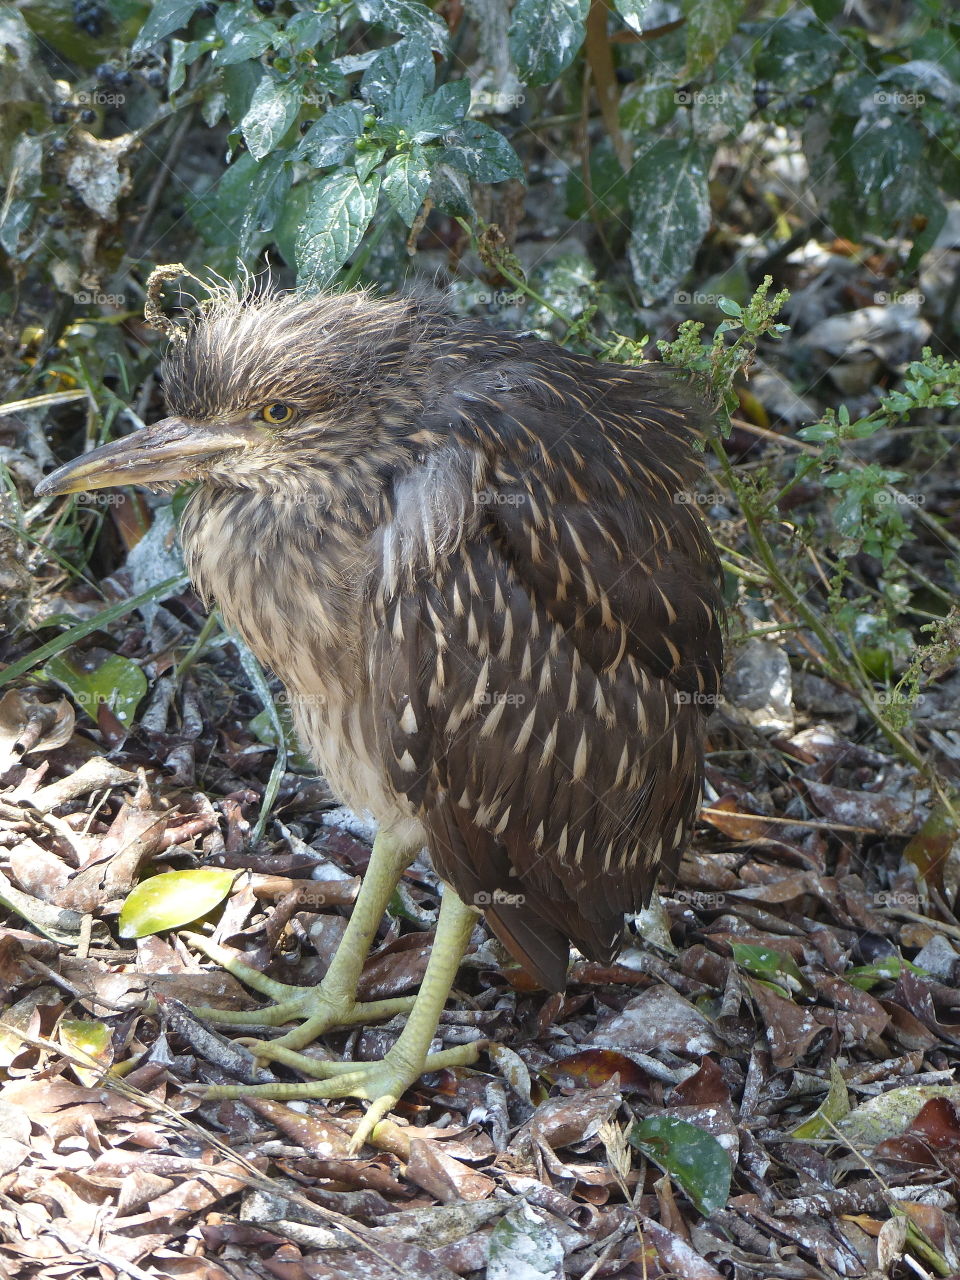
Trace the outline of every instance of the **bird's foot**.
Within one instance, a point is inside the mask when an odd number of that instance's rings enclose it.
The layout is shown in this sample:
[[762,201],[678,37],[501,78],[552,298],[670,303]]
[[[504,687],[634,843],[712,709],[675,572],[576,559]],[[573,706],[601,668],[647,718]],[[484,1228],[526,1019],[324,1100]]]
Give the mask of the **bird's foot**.
[[261,1085],[216,1085],[204,1089],[204,1099],[223,1099],[268,1098],[284,1102],[318,1098],[330,1099],[354,1097],[366,1100],[371,1104],[351,1140],[350,1152],[355,1155],[371,1135],[378,1124],[395,1106],[405,1091],[425,1072],[474,1064],[487,1042],[480,1040],[433,1054],[410,1052],[398,1043],[383,1059],[371,1062],[339,1061],[323,1061],[287,1050],[277,1055],[275,1059],[318,1078],[305,1083],[273,1082]]
[[[258,1059],[289,1062],[288,1053],[302,1048],[324,1033],[335,1028],[381,1021],[410,1010],[416,1001],[414,995],[367,1002],[357,1001],[354,989],[324,980],[319,985],[301,986],[284,983],[268,977],[219,945],[200,935],[190,933],[183,936],[210,959],[260,995],[266,996],[272,1003],[255,1010],[234,1011],[205,1006],[193,1007],[196,1015],[218,1026],[280,1026],[299,1020],[300,1024],[275,1040],[242,1040]],[[301,1061],[290,1064],[304,1070]],[[294,1054],[298,1060],[304,1055]]]
[[[411,1084],[425,1071],[473,1064],[487,1041],[477,1041],[433,1054],[429,1052],[448,995],[469,942],[476,913],[447,888],[442,899],[434,945],[417,999],[386,1000],[361,1005],[345,980],[331,986],[327,979],[319,988],[304,989],[273,981],[206,940],[194,939],[205,953],[255,990],[277,1002],[255,1016],[278,1026],[292,1017],[305,1017],[304,1023],[278,1040],[253,1042],[255,1056],[276,1061],[313,1078],[306,1083],[212,1086],[204,1094],[212,1099],[264,1097],[285,1101],[296,1099],[358,1097],[371,1104],[350,1146],[356,1152]],[[379,1018],[408,1008],[412,1008],[398,1040],[382,1060],[368,1063],[327,1061],[297,1052],[323,1030],[349,1021],[368,1020],[372,1009]],[[217,1010],[200,1010],[202,1016],[236,1025],[251,1016],[232,1013],[226,1018]]]

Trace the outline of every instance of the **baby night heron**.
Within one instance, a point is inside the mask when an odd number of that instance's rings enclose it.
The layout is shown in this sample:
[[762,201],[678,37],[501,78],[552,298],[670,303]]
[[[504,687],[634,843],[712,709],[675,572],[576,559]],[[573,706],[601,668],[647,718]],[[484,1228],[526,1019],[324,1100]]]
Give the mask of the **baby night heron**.
[[[379,823],[371,861],[340,948],[319,987],[278,984],[197,937],[206,953],[273,1001],[257,1017],[270,1026],[302,1021],[279,1039],[255,1042],[256,1056],[297,1068],[317,1082],[254,1087],[270,1096],[356,1096],[371,1101],[358,1143],[423,1071],[476,1060],[476,1044],[430,1055],[432,1038],[480,909],[507,950],[546,988],[563,988],[571,941],[586,957],[609,963],[621,945],[625,915],[646,903],[660,866],[676,867],[701,800],[704,716],[717,691],[723,641],[718,557],[689,490],[700,468],[687,433],[691,412],[666,371],[604,364],[535,339],[491,330],[422,299],[232,293],[224,289],[177,335],[162,371],[169,418],[63,466],[40,484],[41,496],[128,483],[164,486],[196,479],[180,534],[193,584],[286,685],[300,736],[339,798]],[[436,938],[419,996],[364,1004],[355,997],[364,959],[403,870],[425,845],[444,886]],[[298,1052],[324,1031],[409,1010],[405,1028],[381,1063],[328,1063]],[[251,1017],[204,1009],[221,1024]]]

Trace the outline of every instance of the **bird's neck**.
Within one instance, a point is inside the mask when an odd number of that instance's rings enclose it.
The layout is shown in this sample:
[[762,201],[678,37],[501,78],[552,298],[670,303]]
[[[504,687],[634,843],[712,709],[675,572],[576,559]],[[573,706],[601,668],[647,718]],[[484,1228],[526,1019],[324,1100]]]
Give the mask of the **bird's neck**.
[[193,496],[183,516],[181,536],[186,564],[194,585],[205,601],[217,603],[227,627],[240,633],[254,652],[293,690],[317,694],[331,677],[349,685],[352,672],[362,659],[359,616],[372,556],[371,537],[376,521],[373,504],[357,495],[334,495],[316,481],[308,487],[222,488],[204,484]]

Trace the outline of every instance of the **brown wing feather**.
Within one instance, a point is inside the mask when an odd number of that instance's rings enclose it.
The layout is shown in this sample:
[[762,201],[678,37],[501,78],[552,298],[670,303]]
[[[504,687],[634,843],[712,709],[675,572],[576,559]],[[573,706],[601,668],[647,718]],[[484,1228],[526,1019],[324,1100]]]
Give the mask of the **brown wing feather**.
[[682,425],[688,415],[665,384],[642,371],[609,367],[520,340],[508,344],[508,358],[490,362],[449,390],[432,411],[471,466],[455,473],[472,476],[473,494],[457,496],[469,513],[443,553],[400,579],[381,604],[381,635],[372,657],[384,693],[383,754],[394,785],[419,807],[437,869],[467,902],[477,901],[504,942],[548,987],[562,986],[568,938],[589,956],[607,962],[620,946],[624,912],[638,909],[649,896],[659,865],[674,866],[694,821],[702,783],[701,741],[705,704],[718,687],[722,639],[717,557],[695,506],[683,499],[698,467]]

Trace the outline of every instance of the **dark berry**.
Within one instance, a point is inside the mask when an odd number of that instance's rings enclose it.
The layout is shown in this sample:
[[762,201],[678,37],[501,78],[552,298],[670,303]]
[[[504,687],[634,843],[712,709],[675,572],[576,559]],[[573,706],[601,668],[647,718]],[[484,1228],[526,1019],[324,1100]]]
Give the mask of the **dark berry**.
[[97,118],[96,113],[94,110],[88,108],[81,111],[79,117],[82,123],[87,124],[91,124],[95,122]]
[[112,83],[117,77],[117,70],[112,63],[104,63],[98,65],[95,69],[95,75],[98,80],[107,83]]
[[62,138],[56,138],[48,145],[51,151],[58,154],[64,152],[67,146],[66,141]]
[[51,108],[50,114],[52,122],[56,124],[62,124],[66,123],[69,117],[67,107],[60,105]]
[[115,79],[116,83],[121,86],[124,87],[130,86],[133,82],[133,76],[128,70],[121,70],[116,74]]
[[301,135],[306,134],[316,121],[308,119],[301,122],[299,126],[299,131]]
[[154,68],[146,73],[145,77],[146,81],[150,86],[158,89],[164,87],[166,81],[166,77],[163,71],[158,68]]
[[254,0],[255,7],[261,12],[265,14],[270,14],[274,12],[275,8],[275,0]]
[[64,218],[59,214],[55,214],[47,219],[47,225],[53,229],[61,229],[64,225]]
[[754,101],[757,108],[762,110],[768,107],[770,102],[770,96],[769,91],[765,89],[757,88],[754,93]]
[[96,37],[102,35],[104,14],[102,6],[94,0],[73,0],[73,16],[76,26],[81,30],[92,36]]
[[814,96],[810,94],[805,94],[800,101],[800,106],[807,110],[813,109],[816,105],[816,100]]

